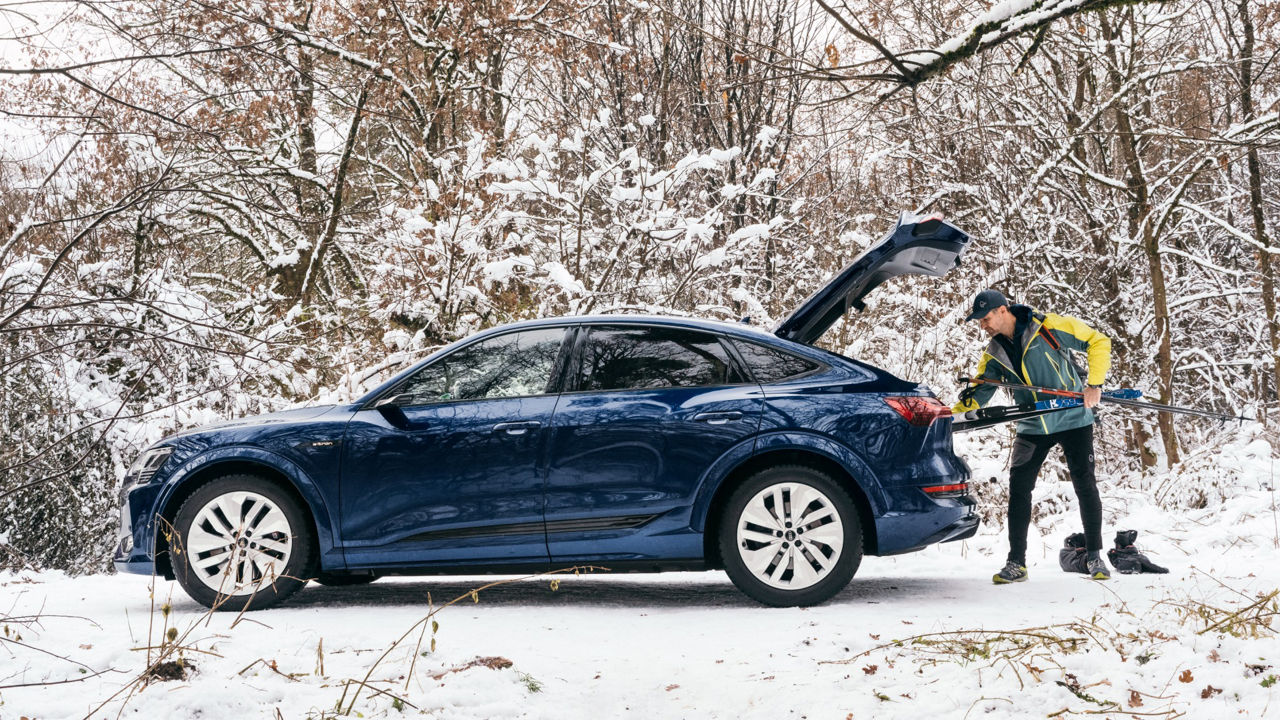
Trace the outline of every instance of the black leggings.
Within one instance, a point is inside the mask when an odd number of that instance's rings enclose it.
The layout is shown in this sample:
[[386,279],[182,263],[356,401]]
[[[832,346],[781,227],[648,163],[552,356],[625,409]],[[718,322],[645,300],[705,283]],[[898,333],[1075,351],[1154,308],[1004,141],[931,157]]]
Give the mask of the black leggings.
[[1102,510],[1094,471],[1093,424],[1087,426],[1045,435],[1018,434],[1013,445],[1010,475],[1010,493],[1008,513],[1009,559],[1022,565],[1026,564],[1027,536],[1032,514],[1032,494],[1039,471],[1050,449],[1055,445],[1061,445],[1078,501],[1088,551],[1100,551],[1102,546],[1101,534]]

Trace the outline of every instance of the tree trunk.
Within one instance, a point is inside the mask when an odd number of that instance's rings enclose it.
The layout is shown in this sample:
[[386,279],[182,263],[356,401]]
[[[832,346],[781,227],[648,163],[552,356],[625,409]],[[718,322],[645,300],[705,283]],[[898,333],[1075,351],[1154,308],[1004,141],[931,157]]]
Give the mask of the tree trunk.
[[[1265,230],[1261,181],[1261,164],[1256,142],[1249,142],[1247,152],[1247,166],[1250,197],[1250,205],[1255,239],[1258,243],[1258,262],[1262,285],[1262,297],[1272,353],[1273,389],[1280,396],[1280,318],[1277,314],[1274,259],[1265,247],[1269,245]],[[1242,55],[1240,69],[1241,105],[1243,121],[1247,124],[1255,120],[1252,94],[1253,74],[1253,55],[1255,48],[1254,27],[1248,0],[1239,0],[1239,11],[1243,29]]]
[[[1128,214],[1130,238],[1139,239],[1148,262],[1155,320],[1154,329],[1157,336],[1156,356],[1159,381],[1159,402],[1168,404],[1172,401],[1172,379],[1171,329],[1164,270],[1156,233],[1151,221],[1152,209],[1149,190],[1141,163],[1138,135],[1134,131],[1132,121],[1123,101],[1117,101],[1114,108],[1120,154],[1126,166],[1126,181],[1130,202]],[[1118,93],[1123,85],[1118,59],[1113,42],[1118,36],[1104,16],[1100,22],[1110,67],[1108,73],[1112,91]],[[1159,413],[1158,422],[1168,465],[1172,466],[1179,461],[1178,443],[1171,414]]]

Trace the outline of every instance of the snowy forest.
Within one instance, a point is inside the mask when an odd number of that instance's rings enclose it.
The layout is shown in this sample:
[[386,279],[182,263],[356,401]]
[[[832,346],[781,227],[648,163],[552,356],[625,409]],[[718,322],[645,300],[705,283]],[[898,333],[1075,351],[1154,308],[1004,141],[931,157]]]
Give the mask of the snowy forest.
[[[120,478],[140,450],[175,430],[273,409],[349,400],[442,345],[496,324],[551,315],[648,312],[772,325],[894,224],[898,212],[940,213],[975,237],[963,266],[944,279],[906,278],[886,285],[823,338],[823,346],[928,385],[950,404],[986,339],[963,319],[975,291],[995,286],[1017,301],[1086,320],[1115,342],[1109,386],[1141,388],[1150,399],[1251,417],[1275,448],[1280,361],[1276,281],[1280,146],[1280,4],[1249,0],[1028,0],[997,5],[936,0],[795,3],[778,0],[475,0],[471,2],[169,0],[0,4],[0,488],[0,568],[107,572]],[[1155,500],[1164,507],[1205,507],[1233,492],[1201,481],[1205,456],[1238,427],[1150,413],[1116,415],[1100,429],[1102,461],[1115,478],[1168,477]]]

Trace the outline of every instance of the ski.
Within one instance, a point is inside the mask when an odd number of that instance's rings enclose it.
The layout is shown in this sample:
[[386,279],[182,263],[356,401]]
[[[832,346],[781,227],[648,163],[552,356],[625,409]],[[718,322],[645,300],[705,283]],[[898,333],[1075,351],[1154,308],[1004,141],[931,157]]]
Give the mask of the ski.
[[975,416],[971,419],[955,419],[952,424],[952,433],[958,433],[970,431],[1021,420],[1070,409],[1076,406],[1051,407],[1029,410],[1023,410],[1016,406],[994,407],[983,408],[975,412]]
[[[1075,408],[1083,406],[1083,399],[1072,397],[1056,397],[1029,403],[1006,406],[989,406],[971,412],[973,416],[955,420],[952,427],[953,432],[964,432],[1035,417],[1057,411]],[[1106,392],[1106,396],[1118,399],[1136,399],[1143,396],[1139,390],[1125,388]]]
[[[1101,402],[1174,414],[1183,414],[1225,421],[1234,420],[1243,422],[1250,419],[1243,416],[1233,416],[1202,410],[1151,402],[1138,399],[1142,397],[1141,392],[1133,389],[1124,389],[1101,393]],[[1064,398],[1083,399],[1083,394],[1079,392],[1039,386],[1019,384],[980,378],[958,377],[958,381],[970,384],[987,384],[1005,388],[1029,390],[1038,393]]]

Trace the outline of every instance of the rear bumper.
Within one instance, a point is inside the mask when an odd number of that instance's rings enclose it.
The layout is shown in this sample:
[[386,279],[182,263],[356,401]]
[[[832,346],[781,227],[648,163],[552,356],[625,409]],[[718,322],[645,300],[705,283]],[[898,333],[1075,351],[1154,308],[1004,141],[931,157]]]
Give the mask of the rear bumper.
[[980,525],[980,518],[975,511],[976,500],[967,495],[961,497],[937,502],[936,506],[926,511],[889,513],[877,519],[877,530],[878,542],[876,555],[895,555],[919,550],[934,544],[961,540],[974,537]]
[[975,536],[981,523],[978,515],[974,514],[964,517],[925,540],[925,545],[957,541],[967,539]]

